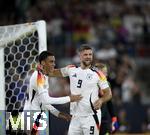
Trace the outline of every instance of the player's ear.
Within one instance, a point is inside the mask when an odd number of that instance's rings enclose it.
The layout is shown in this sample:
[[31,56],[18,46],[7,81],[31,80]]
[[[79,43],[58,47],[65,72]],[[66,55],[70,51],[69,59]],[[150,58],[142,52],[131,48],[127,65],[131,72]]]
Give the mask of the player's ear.
[[41,61],[41,64],[42,66],[45,65],[45,61]]
[[82,55],[80,51],[78,55],[81,60],[82,56]]

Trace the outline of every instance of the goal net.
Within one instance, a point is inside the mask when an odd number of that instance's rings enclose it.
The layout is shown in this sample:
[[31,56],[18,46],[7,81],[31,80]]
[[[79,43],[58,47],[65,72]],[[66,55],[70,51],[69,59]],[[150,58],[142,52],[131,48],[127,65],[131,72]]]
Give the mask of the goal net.
[[[17,110],[22,111],[24,106],[24,101],[26,97],[26,95],[29,79],[30,76],[33,68],[33,66],[37,61],[37,57],[40,52],[44,50],[47,50],[46,37],[46,25],[45,21],[41,20],[36,22],[21,24],[5,26],[0,26],[0,61],[1,65],[0,72],[0,86],[1,90],[0,97],[0,133],[4,135],[6,134],[6,125],[8,124],[6,119],[8,119],[6,113],[6,112],[10,112],[13,110]],[[45,132],[49,132],[47,131],[45,130]]]

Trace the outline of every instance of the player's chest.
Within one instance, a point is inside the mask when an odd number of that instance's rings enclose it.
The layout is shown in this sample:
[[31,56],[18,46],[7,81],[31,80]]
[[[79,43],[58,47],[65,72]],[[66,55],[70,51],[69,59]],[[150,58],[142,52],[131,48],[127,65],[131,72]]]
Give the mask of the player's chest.
[[78,88],[85,87],[91,87],[97,84],[97,78],[94,73],[90,72],[83,71],[85,72],[81,71],[83,72],[75,71],[77,72],[72,72],[70,75],[70,83]]

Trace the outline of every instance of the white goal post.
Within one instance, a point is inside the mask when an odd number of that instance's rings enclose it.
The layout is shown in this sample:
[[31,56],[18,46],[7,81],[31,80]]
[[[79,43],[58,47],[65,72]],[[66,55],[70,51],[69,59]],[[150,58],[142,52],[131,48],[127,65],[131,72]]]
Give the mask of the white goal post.
[[0,26],[0,65],[1,63],[0,70],[0,86],[1,90],[0,95],[0,133],[5,135],[6,133],[5,128],[6,128],[5,124],[6,124],[5,116],[5,112],[13,110],[22,110],[27,88],[28,80],[29,77],[32,69],[32,65],[37,61],[38,54],[42,51],[47,49],[47,43],[46,26],[46,22],[42,20],[40,20],[40,21],[28,23],[12,25],[4,26]]

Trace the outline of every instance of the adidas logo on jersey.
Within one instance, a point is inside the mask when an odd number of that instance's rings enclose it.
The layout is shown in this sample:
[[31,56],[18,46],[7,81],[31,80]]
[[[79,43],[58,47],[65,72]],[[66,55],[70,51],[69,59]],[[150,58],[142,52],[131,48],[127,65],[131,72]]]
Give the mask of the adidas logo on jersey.
[[72,74],[72,77],[77,77],[77,76],[76,72],[73,76]]

